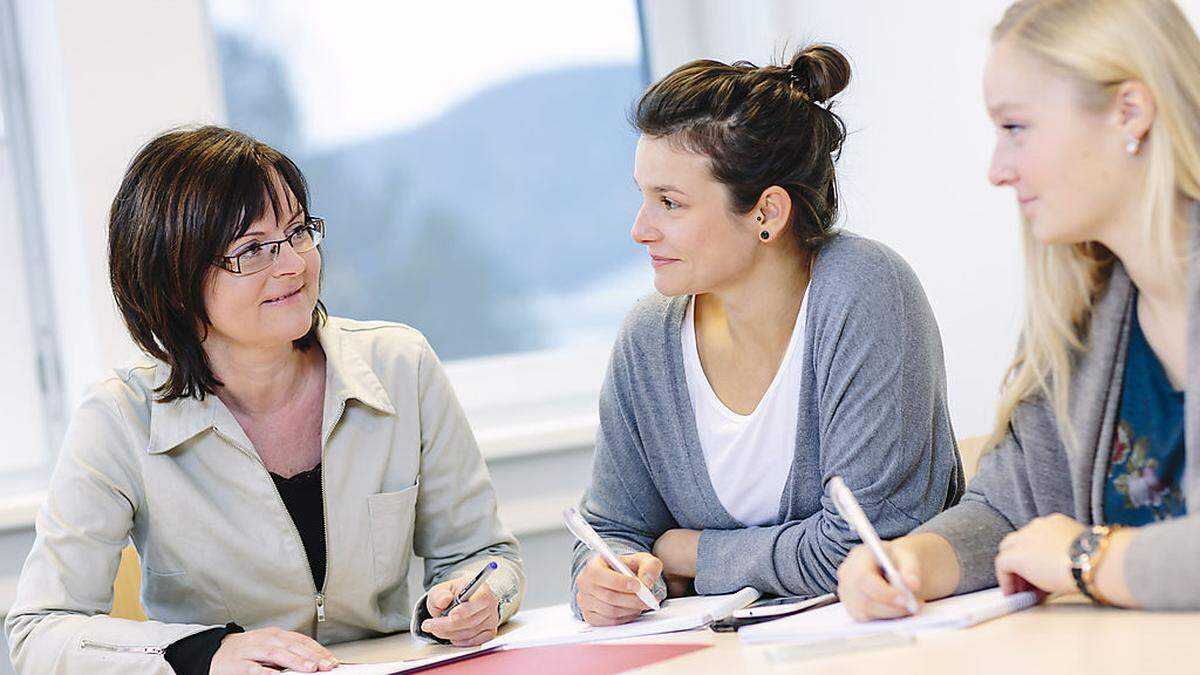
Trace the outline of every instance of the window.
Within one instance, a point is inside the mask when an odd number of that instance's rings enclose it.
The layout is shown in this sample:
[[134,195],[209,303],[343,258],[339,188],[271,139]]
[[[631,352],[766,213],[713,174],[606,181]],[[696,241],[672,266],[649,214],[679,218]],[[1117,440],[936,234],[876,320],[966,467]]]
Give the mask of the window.
[[394,3],[367,4],[252,2],[245,0],[209,0],[230,125],[282,149],[298,163],[311,182],[313,211],[328,222],[322,297],[333,315],[407,322],[423,332],[444,361],[562,348],[610,346],[624,312],[651,287],[648,266],[628,233],[641,199],[630,181],[636,135],[627,121],[628,110],[646,84],[636,2]]
[[[5,289],[5,328],[0,334],[0,417],[7,438],[0,456],[0,494],[11,496],[32,493],[45,488],[53,448],[57,447],[64,426],[50,290],[37,212],[28,121],[23,105],[24,90],[11,3],[0,0],[0,242],[0,287]],[[8,513],[0,508],[0,521]]]

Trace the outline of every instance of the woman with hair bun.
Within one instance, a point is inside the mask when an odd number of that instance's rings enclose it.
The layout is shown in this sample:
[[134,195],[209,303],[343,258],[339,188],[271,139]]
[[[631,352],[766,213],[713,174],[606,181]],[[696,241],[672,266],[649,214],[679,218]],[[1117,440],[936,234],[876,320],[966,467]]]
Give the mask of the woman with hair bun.
[[[636,106],[633,122],[640,133],[633,176],[644,198],[631,236],[648,250],[657,292],[641,300],[627,316],[614,349],[600,400],[600,422],[592,482],[581,504],[586,519],[660,599],[669,595],[730,593],[746,586],[776,595],[815,595],[835,589],[837,566],[858,539],[834,509],[824,487],[833,475],[842,475],[883,537],[899,536],[957,502],[964,482],[947,407],[942,347],[934,317],[915,274],[897,254],[879,243],[834,229],[838,203],[834,164],[847,134],[830,102],[850,81],[850,65],[834,47],[819,45],[800,50],[786,66],[700,60],[683,65],[649,88]],[[645,608],[630,586],[635,584],[577,545],[573,565],[575,611],[590,624],[605,625],[632,620]]]

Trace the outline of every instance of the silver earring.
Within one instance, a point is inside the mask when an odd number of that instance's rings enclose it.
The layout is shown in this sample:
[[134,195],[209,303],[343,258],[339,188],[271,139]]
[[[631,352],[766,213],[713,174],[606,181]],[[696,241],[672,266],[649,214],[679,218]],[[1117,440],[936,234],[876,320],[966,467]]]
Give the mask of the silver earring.
[[1126,152],[1131,155],[1136,155],[1140,148],[1140,139],[1130,136],[1125,147]]

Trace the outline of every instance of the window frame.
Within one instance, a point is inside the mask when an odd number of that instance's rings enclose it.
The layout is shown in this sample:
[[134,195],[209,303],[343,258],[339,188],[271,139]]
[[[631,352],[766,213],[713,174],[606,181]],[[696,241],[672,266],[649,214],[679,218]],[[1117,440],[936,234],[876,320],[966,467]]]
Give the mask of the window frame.
[[[55,302],[45,237],[45,222],[42,214],[28,97],[18,21],[14,0],[0,0],[0,133],[9,149],[8,161],[12,168],[14,203],[12,207],[20,238],[19,247],[26,288],[27,316],[33,339],[34,368],[42,417],[42,463],[40,469],[27,472],[18,487],[0,502],[0,530],[29,518],[44,491],[67,425],[67,421]],[[0,482],[10,477],[0,474]]]

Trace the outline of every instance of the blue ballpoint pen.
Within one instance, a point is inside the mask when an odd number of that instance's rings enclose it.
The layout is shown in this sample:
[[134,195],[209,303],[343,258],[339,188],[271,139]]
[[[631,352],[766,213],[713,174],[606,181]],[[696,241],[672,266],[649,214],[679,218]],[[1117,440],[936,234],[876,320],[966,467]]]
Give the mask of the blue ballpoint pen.
[[491,573],[498,569],[498,565],[496,561],[491,561],[475,576],[467,586],[454,597],[450,605],[445,611],[443,615],[447,615],[455,608],[464,602],[468,601],[475,593]]

